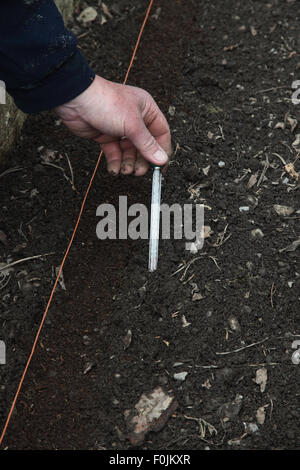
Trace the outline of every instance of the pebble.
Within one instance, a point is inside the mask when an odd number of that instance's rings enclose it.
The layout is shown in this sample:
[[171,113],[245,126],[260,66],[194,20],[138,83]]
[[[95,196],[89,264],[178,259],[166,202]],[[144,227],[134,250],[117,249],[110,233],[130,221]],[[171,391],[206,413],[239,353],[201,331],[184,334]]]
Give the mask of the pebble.
[[275,204],[273,207],[276,213],[280,216],[286,217],[291,215],[294,211],[295,210],[294,208],[289,206]]
[[188,375],[188,372],[179,372],[181,373],[176,373],[173,375],[174,379],[179,381],[183,381],[185,380],[187,375]]
[[254,433],[258,431],[259,429],[256,423],[244,423],[245,425],[245,431],[248,433]]
[[236,332],[240,332],[241,331],[241,327],[238,320],[235,315],[230,315],[228,319],[228,323],[231,330]]
[[91,341],[91,340],[88,335],[84,335],[83,337],[83,341],[84,345],[89,345]]
[[260,228],[256,228],[252,230],[251,231],[251,237],[254,239],[259,239],[264,237],[264,234]]

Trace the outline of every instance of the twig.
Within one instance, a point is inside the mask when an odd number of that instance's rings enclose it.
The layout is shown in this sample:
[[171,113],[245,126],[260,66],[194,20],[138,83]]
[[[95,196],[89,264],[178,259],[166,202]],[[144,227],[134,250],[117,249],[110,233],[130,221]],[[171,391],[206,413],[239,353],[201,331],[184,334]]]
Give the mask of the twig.
[[42,165],[50,166],[58,169],[62,171],[64,178],[72,185],[72,189],[75,189],[72,181],[67,175],[64,169],[64,168],[61,167],[55,164],[48,162],[43,162]]
[[230,238],[232,234],[231,233],[227,236],[225,240],[224,239],[227,229],[229,224],[227,224],[224,229],[222,233],[218,235],[216,242],[211,246],[218,247],[222,245]]
[[259,90],[255,93],[262,93],[270,91],[274,91],[280,89],[289,88],[291,87],[285,86],[277,86],[279,87],[274,87],[267,89],[263,90]]
[[224,142],[225,140],[223,129],[221,125],[219,124],[218,126],[220,130],[221,134],[221,137]]
[[43,255],[37,255],[30,257],[24,258],[13,262],[1,268],[0,267],[0,272],[5,270],[11,267],[21,263],[25,262],[29,260],[41,258],[55,254],[55,252],[50,252],[52,253],[41,254]]
[[[9,273],[5,274],[6,273],[2,273],[0,277],[0,290],[1,290],[7,285],[10,280],[11,277]],[[6,278],[7,278],[6,282],[4,282]]]
[[74,183],[74,174],[72,166],[69,158],[67,154],[65,154],[66,158],[68,162],[69,167],[71,176],[72,189],[75,190],[76,190]]
[[207,442],[205,439],[206,434],[206,430],[207,428],[210,434],[211,435],[215,433],[217,435],[218,433],[215,427],[211,424],[206,421],[202,418],[191,417],[184,415],[184,418],[188,420],[192,420],[197,422],[199,426],[200,439],[201,439]]
[[218,258],[212,257],[214,256],[209,256],[210,260],[211,258],[212,260],[216,266],[219,271],[221,271],[221,270],[216,260]]
[[0,173],[0,178],[1,178],[11,173],[19,171],[23,169],[25,167],[14,167],[16,168],[12,168],[5,171],[1,174]]
[[274,288],[274,283],[273,281],[270,291],[270,300],[272,308],[274,308],[273,301],[273,296],[276,290],[275,286]]
[[285,164],[286,166],[286,162],[282,156],[277,153],[273,152],[272,154],[280,159],[284,166]]
[[265,165],[263,169],[260,177],[257,183],[257,187],[259,187],[264,177],[266,172],[270,165],[269,166],[269,161],[267,156],[266,155],[266,160]]
[[262,343],[268,340],[270,338],[268,337],[258,342],[254,343],[251,344],[231,351],[221,352],[216,352],[217,355],[225,355],[233,353],[236,353],[248,348],[249,348]]
[[[257,363],[241,364],[235,365],[237,364],[231,364],[231,367],[237,367],[235,368],[242,367],[254,367],[273,366],[279,365],[282,363],[270,362],[266,363]],[[218,365],[202,365],[196,364],[195,366],[196,368],[209,369],[222,369],[224,366],[222,364]]]
[[178,273],[184,269],[185,269],[183,276],[180,279],[180,281],[183,281],[185,277],[188,270],[193,263],[199,259],[200,259],[200,257],[205,255],[207,253],[202,253],[200,256],[193,259],[186,264],[184,264],[176,271],[171,275],[171,277]]

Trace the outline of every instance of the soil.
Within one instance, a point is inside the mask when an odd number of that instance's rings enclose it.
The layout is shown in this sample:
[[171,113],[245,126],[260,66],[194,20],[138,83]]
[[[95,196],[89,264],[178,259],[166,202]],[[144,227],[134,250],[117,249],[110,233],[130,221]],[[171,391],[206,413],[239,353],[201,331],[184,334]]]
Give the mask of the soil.
[[[128,195],[128,204],[150,202],[151,173],[142,178],[107,175],[103,159],[87,201],[79,228],[63,272],[65,288],[58,286],[2,446],[8,449],[132,449],[123,411],[133,409],[143,393],[149,393],[158,386],[175,396],[179,406],[159,432],[149,432],[139,449],[299,449],[299,364],[292,360],[293,342],[300,339],[299,323],[300,275],[299,251],[293,242],[299,239],[299,182],[283,166],[293,162],[295,171],[300,171],[296,141],[300,106],[292,103],[292,82],[299,78],[299,40],[296,1],[180,0],[169,2],[155,1],[128,83],[150,91],[169,120],[174,149],[171,163],[163,182],[163,203],[205,204],[205,223],[212,232],[196,255],[185,250],[186,240],[160,240],[159,267],[155,273],[148,273],[148,240],[99,240],[96,236],[96,207],[107,201],[118,206],[119,196]],[[19,147],[11,157],[10,167],[19,170],[1,176],[0,262],[6,263],[37,255],[49,255],[15,265],[8,276],[0,278],[1,338],[7,345],[7,364],[0,366],[1,387],[0,418],[3,427],[51,290],[74,225],[99,152],[97,144],[71,136],[51,112],[28,117]],[[113,14],[102,26],[99,18],[85,27],[75,20],[72,27],[79,38],[79,46],[97,72],[109,80],[123,81],[148,1],[116,0],[107,4]],[[283,215],[277,215],[275,204],[291,208]],[[68,156],[73,170],[75,189],[65,176],[70,176]],[[43,164],[47,148],[50,161],[63,169]],[[255,383],[259,374],[266,374],[266,384]],[[184,380],[175,380],[174,373],[187,372]],[[123,346],[129,329],[132,333],[132,342]],[[99,10],[98,1],[87,2]]]

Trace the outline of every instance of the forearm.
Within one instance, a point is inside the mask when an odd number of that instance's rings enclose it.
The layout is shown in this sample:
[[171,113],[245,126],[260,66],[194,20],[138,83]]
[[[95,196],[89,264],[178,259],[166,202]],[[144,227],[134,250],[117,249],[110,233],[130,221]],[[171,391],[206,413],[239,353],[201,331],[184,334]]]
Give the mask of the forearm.
[[95,75],[77,48],[77,42],[75,36],[65,27],[61,16],[55,5],[53,0],[1,0],[0,5],[0,79],[5,82],[7,90],[13,97],[18,107],[26,112],[36,112],[56,107],[74,98],[84,91],[92,82]]

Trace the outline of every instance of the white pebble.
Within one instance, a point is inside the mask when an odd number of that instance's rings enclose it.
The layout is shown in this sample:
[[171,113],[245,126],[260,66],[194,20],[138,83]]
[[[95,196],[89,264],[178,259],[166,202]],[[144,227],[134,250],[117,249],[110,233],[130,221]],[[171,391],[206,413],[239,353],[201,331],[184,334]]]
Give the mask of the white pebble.
[[179,381],[183,381],[185,380],[187,375],[188,375],[188,372],[179,372],[181,373],[176,373],[173,375],[174,379]]

